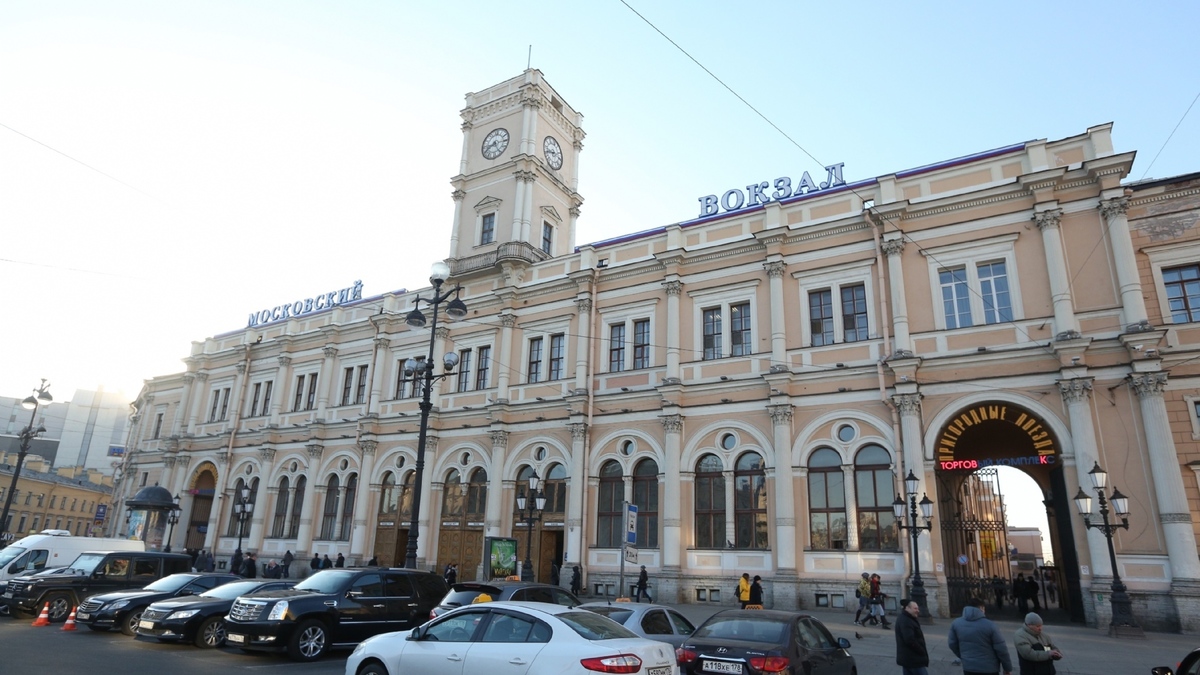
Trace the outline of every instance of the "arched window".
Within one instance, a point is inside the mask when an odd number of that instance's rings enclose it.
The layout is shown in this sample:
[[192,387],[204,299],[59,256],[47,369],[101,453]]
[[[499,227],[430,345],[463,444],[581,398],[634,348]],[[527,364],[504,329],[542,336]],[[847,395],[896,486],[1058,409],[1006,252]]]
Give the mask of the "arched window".
[[467,490],[467,503],[466,508],[469,521],[483,521],[486,514],[488,472],[481,468],[476,468],[471,472]]
[[835,451],[829,448],[822,448],[815,451],[809,459],[808,473],[810,526],[810,540],[812,549],[844,549],[847,541],[847,523],[845,505],[844,474],[841,467],[841,456]]
[[567,491],[566,486],[566,471],[562,464],[555,463],[547,469],[547,474],[543,483],[543,490],[546,496],[546,513],[564,514],[566,510]]
[[616,548],[621,546],[624,529],[622,524],[623,518],[624,484],[621,466],[617,461],[609,460],[601,466],[599,481],[597,515],[598,519],[597,534],[597,548]]
[[337,475],[331,475],[328,480],[326,488],[325,499],[322,521],[320,540],[333,540],[336,534],[336,521],[338,510],[338,502],[340,494],[340,482]]
[[286,475],[280,479],[273,517],[271,536],[273,538],[282,538],[285,532],[290,482],[288,477]]
[[349,541],[351,537],[353,525],[353,517],[356,498],[357,484],[358,476],[354,473],[347,479],[343,502],[339,541]]
[[464,513],[465,493],[465,486],[462,482],[461,475],[457,469],[451,469],[444,482],[443,492],[442,515],[443,519],[461,519]]
[[305,496],[307,481],[306,476],[299,476],[297,479],[291,506],[291,514],[288,526],[288,537],[293,539],[297,537],[302,516],[304,509]]
[[413,482],[416,471],[408,471],[404,475],[399,506],[402,519],[406,522],[411,522],[413,502]]
[[399,489],[396,484],[396,477],[394,472],[388,471],[383,476],[381,483],[379,510],[379,515],[395,514],[398,509]]
[[860,550],[894,550],[898,548],[897,535],[892,508],[892,504],[895,497],[890,455],[885,449],[877,445],[866,445],[855,456],[855,483],[857,506],[857,519]]
[[764,549],[769,545],[767,517],[767,496],[765,478],[765,463],[761,455],[753,452],[746,452],[739,457],[735,466],[735,544],[737,548]]
[[643,459],[636,464],[633,471],[633,503],[638,507],[637,544],[638,548],[658,548],[658,507],[659,499],[657,463],[651,459]]
[[695,473],[695,498],[696,548],[725,548],[727,541],[725,527],[725,483],[721,461],[716,455],[708,454],[698,460]]

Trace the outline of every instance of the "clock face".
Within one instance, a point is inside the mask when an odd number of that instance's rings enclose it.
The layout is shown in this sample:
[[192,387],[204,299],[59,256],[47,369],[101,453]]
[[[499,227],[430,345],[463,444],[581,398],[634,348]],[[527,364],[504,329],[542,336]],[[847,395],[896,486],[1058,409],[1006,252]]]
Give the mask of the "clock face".
[[509,142],[509,134],[504,128],[497,128],[488,133],[483,142],[482,147],[482,153],[485,158],[490,159],[494,159],[500,156],[505,150]]
[[563,156],[562,151],[556,139],[551,136],[547,136],[544,141],[543,148],[545,157],[550,167],[555,170],[561,169],[563,162]]

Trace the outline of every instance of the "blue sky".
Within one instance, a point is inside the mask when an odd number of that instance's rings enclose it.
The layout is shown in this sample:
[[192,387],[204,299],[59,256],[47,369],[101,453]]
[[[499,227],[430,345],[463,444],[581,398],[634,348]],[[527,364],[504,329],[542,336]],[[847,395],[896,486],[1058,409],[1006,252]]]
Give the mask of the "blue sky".
[[[181,370],[191,341],[244,326],[248,313],[361,281],[366,295],[426,285],[428,264],[447,255],[452,204],[448,180],[458,169],[462,96],[521,73],[529,59],[570,104],[585,115],[580,191],[584,199],[577,244],[694,218],[700,196],[842,162],[848,182],[1018,142],[1079,134],[1092,125],[1113,122],[1117,151],[1139,151],[1132,178],[1139,179],[1200,90],[1194,45],[1200,5],[1182,2],[1138,6],[1116,2],[903,3],[741,3],[596,0],[588,3],[530,2],[40,2],[8,0],[0,32],[0,279],[6,330],[0,394],[20,397],[46,376],[62,399],[74,388],[122,389],[133,397],[144,378]],[[1200,170],[1200,110],[1192,110],[1148,173],[1160,177]],[[629,9],[633,7],[800,144],[795,146]]]

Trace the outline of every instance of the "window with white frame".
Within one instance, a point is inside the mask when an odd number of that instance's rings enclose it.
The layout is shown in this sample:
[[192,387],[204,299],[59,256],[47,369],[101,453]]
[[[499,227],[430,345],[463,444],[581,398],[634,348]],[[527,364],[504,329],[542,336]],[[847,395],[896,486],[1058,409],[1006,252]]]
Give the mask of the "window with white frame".
[[475,383],[475,389],[480,390],[488,388],[489,384],[490,358],[491,346],[484,345],[477,348],[478,358],[478,363],[476,368]]
[[626,306],[617,312],[606,312],[602,317],[604,322],[608,327],[607,341],[608,357],[608,372],[622,372],[630,370],[648,368],[652,366],[652,322],[649,316],[653,313],[654,302],[647,302]]
[[752,282],[711,290],[704,290],[689,293],[697,309],[694,328],[696,337],[695,352],[699,354],[702,360],[711,360],[732,356],[746,356],[754,353],[753,331],[754,319],[754,288],[759,282]]
[[164,417],[164,412],[156,412],[152,436],[152,439],[158,439],[160,438]]
[[1004,323],[1023,318],[1015,267],[1014,243],[1018,235],[1012,234],[979,241],[921,250],[927,259],[932,287],[935,293],[934,302],[935,317],[940,328],[949,329]]
[[550,335],[550,341],[548,359],[548,380],[558,380],[564,378],[565,342],[565,335],[561,334]]
[[544,221],[542,227],[541,248],[545,254],[552,254],[554,226],[551,223]]
[[396,367],[397,378],[394,399],[403,399],[417,396],[418,380],[415,376],[406,376],[404,369],[404,364],[407,359],[401,359],[397,361],[397,369]]
[[458,337],[455,341],[459,351],[459,363],[456,367],[457,371],[455,392],[460,393],[488,388],[490,381],[491,355],[492,348],[491,343],[495,336],[490,332],[480,332]]
[[209,422],[223,421],[227,419],[228,407],[231,391],[231,387],[225,387],[221,388],[214,388],[212,392],[210,409]]
[[793,275],[800,285],[802,301],[801,306],[803,343],[816,347],[867,340],[871,336],[870,326],[874,323],[872,306],[873,300],[871,289],[872,261],[840,267],[836,270],[822,269]]
[[252,386],[251,398],[248,416],[253,417],[268,414],[270,406],[273,384],[273,380],[265,380],[267,381],[255,382]]
[[316,399],[318,375],[315,371],[311,373],[301,374],[296,377],[296,382],[294,396],[293,412],[305,411],[314,409],[316,405]]
[[465,392],[470,390],[473,349],[462,349],[459,353],[458,375],[457,388],[457,392]]
[[491,244],[495,239],[495,228],[496,212],[483,214],[480,217],[480,245]]
[[565,338],[570,326],[570,319],[559,317],[552,319],[534,321],[520,325],[526,338],[524,359],[525,369],[525,383],[531,383],[559,380],[563,378],[565,373]]
[[529,339],[528,343],[527,380],[528,383],[536,383],[540,381],[541,377],[544,339],[540,336]]
[[642,319],[633,321],[633,369],[640,369],[650,367],[650,323],[649,319]]
[[625,353],[626,355],[625,335],[626,327],[624,323],[620,323],[609,326],[609,372],[620,372],[625,370]]
[[[1200,242],[1190,241],[1141,249],[1149,258],[1162,321],[1178,324],[1200,321]],[[1130,323],[1138,317],[1128,317]]]

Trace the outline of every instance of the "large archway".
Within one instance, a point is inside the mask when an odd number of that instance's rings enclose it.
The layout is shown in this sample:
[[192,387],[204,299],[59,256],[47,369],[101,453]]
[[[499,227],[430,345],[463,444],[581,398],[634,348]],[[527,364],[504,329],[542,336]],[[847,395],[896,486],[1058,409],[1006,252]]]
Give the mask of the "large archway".
[[206,548],[205,542],[212,513],[216,483],[216,470],[212,465],[206,463],[200,467],[192,477],[187,489],[192,496],[192,505],[187,520],[184,549],[200,550]]
[[[1019,575],[1053,579],[1061,619],[1083,623],[1084,618],[1078,561],[1071,532],[1070,503],[1060,455],[1060,444],[1049,426],[1030,410],[1010,402],[986,401],[960,410],[938,430],[935,464],[941,537],[951,615],[957,615],[970,597],[979,597],[996,604],[997,591],[1003,589],[1011,608],[1013,583]],[[1013,467],[1031,477],[1042,494],[1033,493],[1033,499],[1041,499],[1047,517],[1053,565],[1031,565],[1012,553],[1000,467]]]

